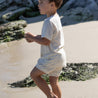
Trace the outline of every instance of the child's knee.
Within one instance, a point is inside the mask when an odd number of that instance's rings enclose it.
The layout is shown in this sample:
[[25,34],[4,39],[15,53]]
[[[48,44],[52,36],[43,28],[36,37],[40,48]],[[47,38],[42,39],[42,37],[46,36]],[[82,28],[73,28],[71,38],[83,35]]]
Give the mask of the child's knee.
[[49,78],[49,81],[51,86],[55,86],[58,85],[58,78]]
[[59,85],[58,84],[58,82],[51,81],[50,84],[52,87]]

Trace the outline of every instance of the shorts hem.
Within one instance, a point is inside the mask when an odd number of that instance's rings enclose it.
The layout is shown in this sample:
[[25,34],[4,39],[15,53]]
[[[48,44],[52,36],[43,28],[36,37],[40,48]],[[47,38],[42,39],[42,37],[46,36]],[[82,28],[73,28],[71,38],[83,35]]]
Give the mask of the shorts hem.
[[[36,65],[35,67],[37,68],[45,74],[47,74],[49,76],[59,77],[62,70],[62,67],[58,67],[60,68],[59,72],[56,72],[56,74],[53,70],[54,73],[49,72],[49,73],[43,69],[41,68],[39,67],[41,66]],[[60,70],[61,70],[61,71],[60,72]]]
[[46,72],[41,69],[37,66],[34,67],[39,68],[37,69],[41,71],[45,74],[48,74]]

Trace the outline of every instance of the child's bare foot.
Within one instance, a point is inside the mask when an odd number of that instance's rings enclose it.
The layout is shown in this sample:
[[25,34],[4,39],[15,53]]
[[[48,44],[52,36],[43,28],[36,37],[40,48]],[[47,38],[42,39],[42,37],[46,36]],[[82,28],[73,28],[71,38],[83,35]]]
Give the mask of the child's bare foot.
[[52,96],[50,97],[46,97],[49,98],[59,98],[56,96]]
[[58,98],[56,95],[52,98]]
[[46,98],[59,98],[53,93],[50,95],[51,96]]

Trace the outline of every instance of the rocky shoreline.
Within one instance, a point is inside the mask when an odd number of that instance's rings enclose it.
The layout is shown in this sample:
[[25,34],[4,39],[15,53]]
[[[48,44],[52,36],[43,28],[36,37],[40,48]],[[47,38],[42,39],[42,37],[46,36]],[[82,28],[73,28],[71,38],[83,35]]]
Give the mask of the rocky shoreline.
[[[59,81],[67,81],[71,80],[78,81],[85,81],[90,79],[95,78],[98,76],[98,63],[68,63],[66,68],[63,68],[59,78]],[[20,88],[27,87],[35,87],[36,85],[33,80],[32,80],[30,76],[28,77],[23,80],[12,83],[9,83],[8,85],[13,88],[16,87],[22,87]],[[46,80],[49,85],[49,79],[48,75],[43,75],[42,77]]]

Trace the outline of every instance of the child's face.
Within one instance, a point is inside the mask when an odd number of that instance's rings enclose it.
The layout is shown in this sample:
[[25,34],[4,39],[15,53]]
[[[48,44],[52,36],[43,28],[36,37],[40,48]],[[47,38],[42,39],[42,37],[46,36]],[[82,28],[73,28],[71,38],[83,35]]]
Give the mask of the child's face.
[[51,12],[53,9],[52,5],[50,4],[53,4],[48,2],[50,1],[46,0],[39,0],[39,5],[38,5],[40,12],[40,14],[44,14],[48,15],[50,12],[51,14]]

